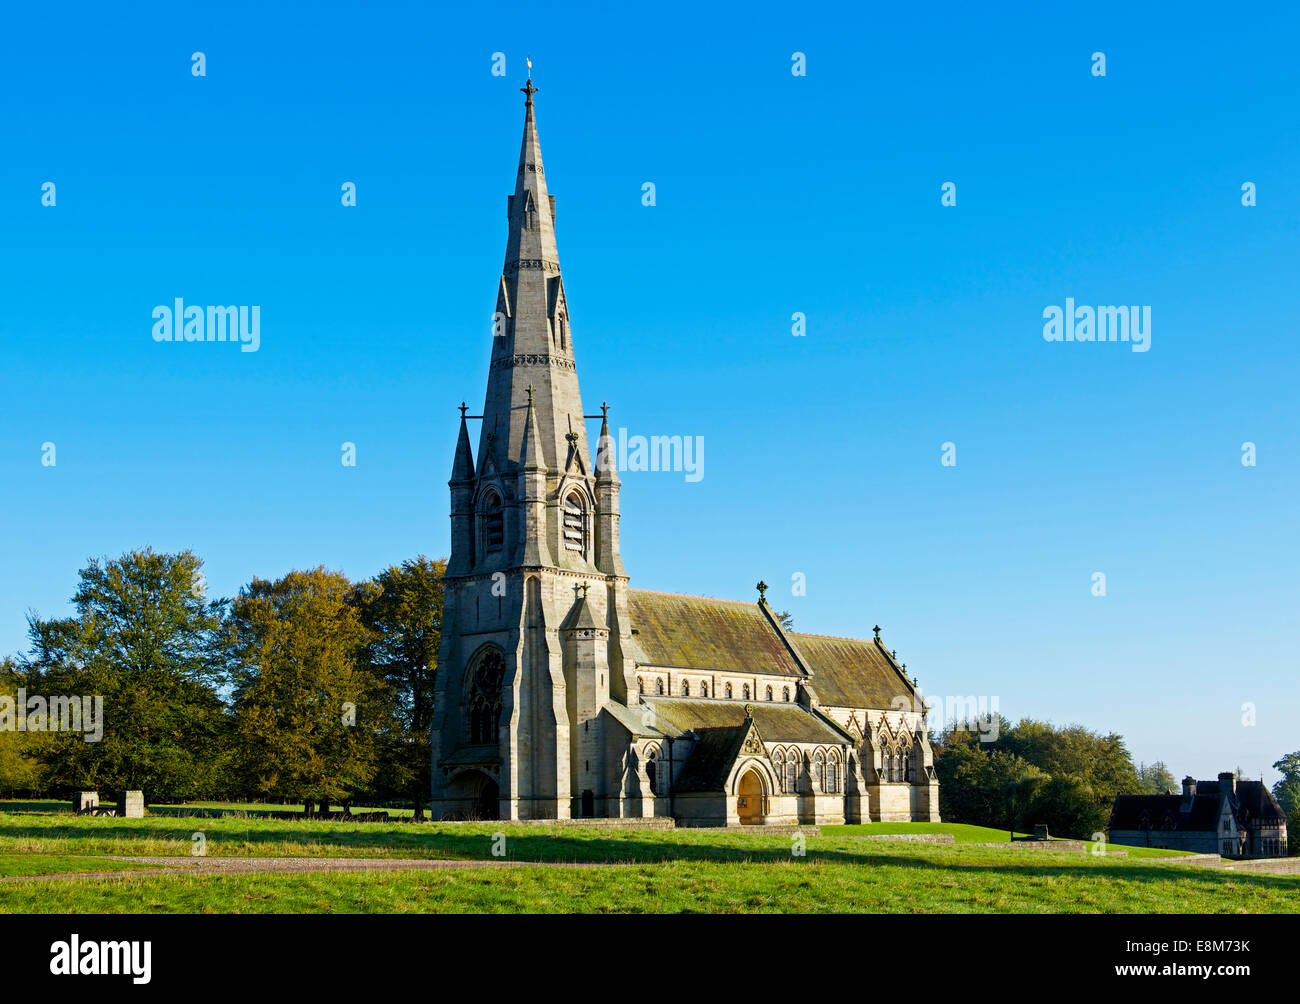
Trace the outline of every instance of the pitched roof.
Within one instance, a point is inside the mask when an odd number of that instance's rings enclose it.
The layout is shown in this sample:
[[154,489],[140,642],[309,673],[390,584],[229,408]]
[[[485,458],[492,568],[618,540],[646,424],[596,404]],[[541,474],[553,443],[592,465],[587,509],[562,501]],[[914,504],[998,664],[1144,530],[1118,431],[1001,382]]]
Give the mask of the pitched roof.
[[704,792],[721,790],[741,748],[749,728],[743,724],[739,726],[701,729],[697,731],[697,740],[672,787],[674,792]]
[[828,706],[885,709],[892,708],[894,699],[900,696],[911,696],[914,688],[893,663],[880,644],[874,641],[797,633],[789,634],[813,674],[811,683],[821,703]]
[[1217,831],[1220,809],[1220,800],[1217,792],[1213,794],[1199,793],[1189,799],[1182,794],[1159,795],[1117,795],[1108,828],[1115,830],[1136,830],[1141,829],[1191,831]]
[[[705,730],[742,727],[746,718],[744,702],[720,700],[700,700],[655,697],[642,699],[653,709],[655,726],[671,735],[691,731],[701,735]],[[841,744],[849,740],[819,716],[798,704],[758,702],[752,704],[754,721],[765,742],[779,742]]]
[[629,589],[627,596],[631,626],[637,631],[636,640],[646,657],[646,665],[686,668],[707,671],[725,671],[773,674],[802,678],[805,674],[779,634],[756,604]]
[[1249,814],[1251,820],[1272,820],[1285,821],[1286,817],[1270,790],[1260,780],[1252,781],[1239,780],[1236,786],[1238,802]]

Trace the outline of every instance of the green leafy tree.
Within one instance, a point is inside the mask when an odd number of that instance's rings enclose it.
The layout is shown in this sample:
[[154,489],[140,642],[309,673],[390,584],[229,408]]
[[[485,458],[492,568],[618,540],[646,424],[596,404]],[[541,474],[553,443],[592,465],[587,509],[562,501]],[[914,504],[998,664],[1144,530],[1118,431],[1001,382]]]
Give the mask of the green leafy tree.
[[9,797],[20,794],[36,794],[41,785],[35,757],[35,745],[42,739],[42,734],[16,730],[18,720],[23,714],[23,709],[17,707],[16,700],[23,683],[16,661],[11,657],[4,657],[0,662],[0,698],[7,698],[14,703],[11,722],[0,728],[0,796]]
[[1273,787],[1272,792],[1287,818],[1288,841],[1291,855],[1300,853],[1300,750],[1283,757],[1272,765],[1274,769],[1279,771],[1283,776]]
[[996,827],[1011,823],[1027,830],[1035,822],[1047,823],[1052,834],[1087,838],[1105,826],[1115,795],[1138,791],[1139,776],[1121,736],[1114,734],[1099,734],[1077,725],[1060,727],[1027,718],[1013,725],[999,715],[996,730],[985,728],[983,736],[971,722],[960,728],[951,726],[934,742],[936,772],[939,778],[941,812],[946,820]]
[[1037,791],[1051,778],[1046,772],[1013,753],[1005,750],[996,750],[989,756],[992,788],[1001,796],[1005,813],[1005,826],[1013,836],[1016,829],[1029,830],[1025,821],[1027,811],[1034,801]]
[[27,691],[45,696],[103,697],[102,739],[90,743],[82,733],[50,732],[35,748],[46,784],[63,789],[144,790],[148,799],[167,800],[209,796],[223,768],[227,720],[217,692],[223,665],[218,636],[223,600],[209,602],[204,595],[201,560],[191,551],[167,555],[147,549],[128,552],[115,560],[92,560],[81,572],[72,617],[48,620],[29,616],[30,654],[19,664]]
[[431,783],[429,734],[432,722],[433,693],[444,606],[443,578],[446,560],[431,560],[422,555],[389,567],[374,578],[371,589],[357,592],[361,618],[371,634],[363,655],[369,670],[384,682],[385,703],[379,768],[374,784],[379,791],[409,794],[414,802],[416,819],[422,819]]
[[314,803],[348,802],[368,785],[376,773],[385,701],[382,684],[361,663],[371,636],[360,617],[355,587],[343,574],[319,567],[309,571],[292,571],[274,582],[255,578],[233,602],[227,628],[233,659],[231,672],[238,753],[237,773],[246,792],[304,802],[310,812]]
[[1138,785],[1136,793],[1141,794],[1164,794],[1168,792],[1176,792],[1180,790],[1179,784],[1163,761],[1157,761],[1150,765],[1140,764],[1137,769]]
[[1300,750],[1283,757],[1271,766],[1284,776],[1272,787],[1272,793],[1282,809],[1289,816],[1300,810]]

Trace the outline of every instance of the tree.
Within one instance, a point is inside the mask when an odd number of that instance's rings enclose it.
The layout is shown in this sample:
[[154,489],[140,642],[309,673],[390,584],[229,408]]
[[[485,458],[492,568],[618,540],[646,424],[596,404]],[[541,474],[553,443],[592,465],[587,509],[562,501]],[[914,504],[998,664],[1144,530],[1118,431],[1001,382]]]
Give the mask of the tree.
[[314,803],[347,802],[371,781],[378,761],[377,722],[383,717],[383,685],[359,662],[372,636],[360,618],[355,587],[343,574],[319,567],[309,571],[293,571],[273,582],[256,578],[234,599],[226,627],[234,659],[231,672],[238,755],[237,772],[247,792],[304,801],[309,813]]
[[[1284,776],[1272,787],[1272,792],[1280,807],[1289,818],[1288,830],[1290,830],[1290,820],[1300,814],[1300,750],[1286,755],[1271,766]],[[1292,844],[1300,843],[1300,833],[1291,836]]]
[[977,731],[977,723],[957,723],[949,726],[934,745],[936,771],[940,784],[941,810],[945,819],[994,827],[1021,820],[1026,830],[1032,822],[1046,822],[1053,833],[1086,837],[1104,827],[1115,795],[1138,791],[1139,777],[1122,738],[1114,733],[1102,735],[1077,725],[1061,727],[1025,718],[1013,725],[999,715],[996,730]]
[[10,797],[16,794],[34,794],[40,786],[37,766],[33,758],[36,746],[43,734],[17,730],[17,720],[24,715],[24,710],[16,707],[16,697],[23,684],[16,661],[10,657],[5,657],[0,660],[0,698],[8,698],[15,701],[13,724],[7,723],[0,730],[0,796]]
[[432,722],[433,692],[444,604],[443,580],[446,560],[431,560],[422,555],[389,567],[372,580],[375,588],[357,593],[361,618],[371,635],[363,656],[370,671],[386,684],[386,723],[376,784],[393,792],[409,792],[414,802],[416,819],[423,819],[425,801],[431,788],[429,735]]
[[781,611],[775,613],[776,619],[786,631],[794,631],[793,614],[788,611]]
[[1005,824],[1013,838],[1018,823],[1026,831],[1029,827],[1022,823],[1038,789],[1051,778],[1041,769],[1013,753],[1003,750],[999,750],[990,755],[990,779],[993,789],[1001,795],[1005,811]]
[[1152,765],[1140,764],[1137,769],[1138,785],[1135,793],[1144,794],[1164,794],[1168,792],[1175,792],[1179,790],[1178,783],[1163,761],[1155,761]]
[[32,651],[19,665],[28,693],[102,700],[102,738],[88,742],[85,733],[51,732],[35,748],[47,784],[68,789],[142,789],[157,800],[194,798],[209,794],[221,770],[227,721],[217,691],[223,665],[217,633],[224,601],[208,602],[204,597],[201,560],[191,551],[165,555],[149,548],[126,553],[116,560],[92,560],[80,573],[72,618],[45,620],[28,617]]

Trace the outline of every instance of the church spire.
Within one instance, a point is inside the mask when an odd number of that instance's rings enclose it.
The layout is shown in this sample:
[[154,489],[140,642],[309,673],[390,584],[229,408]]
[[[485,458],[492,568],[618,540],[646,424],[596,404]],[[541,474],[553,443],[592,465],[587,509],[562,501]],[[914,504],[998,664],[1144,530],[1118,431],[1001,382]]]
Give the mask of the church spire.
[[508,200],[508,230],[505,256],[499,285],[491,362],[478,455],[484,455],[489,431],[496,436],[491,453],[508,468],[522,465],[526,411],[522,404],[526,387],[533,386],[535,411],[530,437],[535,438],[541,464],[551,471],[565,470],[574,451],[581,461],[580,469],[591,470],[591,464],[576,371],[568,307],[556,244],[554,201],[548,191],[534,106],[535,88],[530,77],[524,86],[525,116],[514,191]]

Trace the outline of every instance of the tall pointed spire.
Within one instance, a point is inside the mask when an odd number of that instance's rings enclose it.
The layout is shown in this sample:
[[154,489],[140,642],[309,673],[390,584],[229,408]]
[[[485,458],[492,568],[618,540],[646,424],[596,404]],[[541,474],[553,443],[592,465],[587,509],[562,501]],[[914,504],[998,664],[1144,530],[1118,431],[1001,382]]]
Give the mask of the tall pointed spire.
[[530,78],[521,90],[525,95],[525,117],[514,191],[508,201],[508,228],[505,258],[498,290],[497,317],[479,452],[483,456],[489,430],[497,437],[491,452],[504,465],[521,465],[525,411],[521,404],[525,387],[535,387],[533,430],[543,465],[554,472],[564,468],[572,447],[582,459],[581,468],[591,470],[566,299],[556,242],[554,202],[547,189],[533,99],[537,90]]

